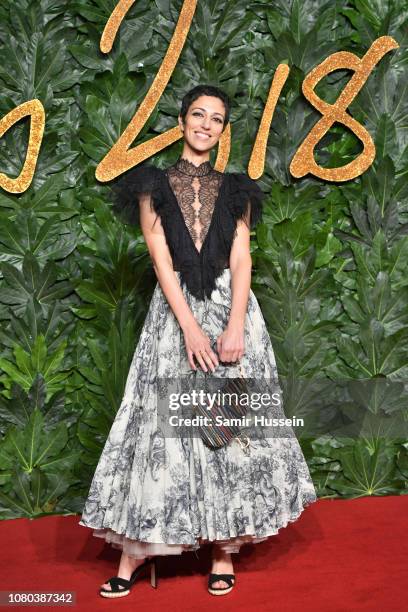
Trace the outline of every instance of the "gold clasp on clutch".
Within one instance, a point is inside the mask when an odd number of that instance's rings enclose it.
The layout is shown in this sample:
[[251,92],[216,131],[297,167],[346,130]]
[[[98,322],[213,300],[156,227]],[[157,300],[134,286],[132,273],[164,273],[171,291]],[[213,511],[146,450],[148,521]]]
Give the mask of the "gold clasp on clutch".
[[250,441],[248,437],[246,436],[243,437],[246,438],[247,442],[248,443],[244,444],[243,439],[238,436],[235,437],[235,438],[239,443],[244,453],[248,454],[249,451],[247,451],[250,445]]

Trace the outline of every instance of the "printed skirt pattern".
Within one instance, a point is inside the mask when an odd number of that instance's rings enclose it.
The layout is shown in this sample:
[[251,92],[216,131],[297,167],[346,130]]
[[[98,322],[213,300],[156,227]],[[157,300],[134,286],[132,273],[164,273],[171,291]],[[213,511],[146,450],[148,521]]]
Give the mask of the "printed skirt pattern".
[[[79,524],[93,529],[93,534],[135,558],[156,555],[178,554],[187,550],[195,550],[213,540],[227,552],[236,553],[244,543],[259,543],[278,533],[279,529],[296,520],[307,506],[318,499],[300,444],[292,430],[290,436],[262,438],[257,436],[250,440],[249,452],[243,450],[242,443],[235,439],[226,446],[216,449],[208,448],[199,436],[180,437],[164,435],[158,424],[158,379],[176,377],[191,370],[185,349],[184,336],[159,284],[157,282],[132,360],[123,397],[96,468]],[[254,293],[250,289],[245,325],[245,355],[240,359],[246,377],[277,379],[275,358],[271,342],[259,304]],[[231,272],[227,267],[218,278],[211,299],[197,300],[185,286],[181,289],[197,321],[213,341],[223,332],[227,324],[231,307]],[[237,365],[220,365],[213,376],[237,377]]]

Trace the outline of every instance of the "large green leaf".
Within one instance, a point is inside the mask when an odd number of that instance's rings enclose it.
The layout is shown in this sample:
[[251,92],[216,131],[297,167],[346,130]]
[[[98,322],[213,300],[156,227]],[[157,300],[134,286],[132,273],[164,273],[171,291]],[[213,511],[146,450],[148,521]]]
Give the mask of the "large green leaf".
[[398,492],[402,484],[402,480],[396,477],[395,454],[395,449],[393,445],[382,442],[376,442],[370,449],[363,440],[356,440],[353,444],[331,450],[331,456],[341,463],[342,471],[341,477],[331,480],[329,486],[338,493],[352,497],[358,497],[372,495],[392,495]]

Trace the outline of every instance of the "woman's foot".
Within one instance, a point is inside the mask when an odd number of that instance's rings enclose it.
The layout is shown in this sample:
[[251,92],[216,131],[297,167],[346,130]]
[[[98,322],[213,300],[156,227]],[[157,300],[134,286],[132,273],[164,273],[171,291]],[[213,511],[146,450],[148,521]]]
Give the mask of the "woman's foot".
[[[211,573],[222,574],[234,574],[233,565],[231,557],[231,553],[225,553],[219,548],[217,544],[212,544],[212,564]],[[219,580],[212,583],[212,588],[218,588],[229,587],[230,585],[223,580]]]
[[[145,558],[139,559],[134,558],[122,552],[119,568],[117,576],[125,579],[129,580],[131,575],[135,569],[145,561]],[[109,583],[104,583],[101,587],[108,590],[112,590]]]

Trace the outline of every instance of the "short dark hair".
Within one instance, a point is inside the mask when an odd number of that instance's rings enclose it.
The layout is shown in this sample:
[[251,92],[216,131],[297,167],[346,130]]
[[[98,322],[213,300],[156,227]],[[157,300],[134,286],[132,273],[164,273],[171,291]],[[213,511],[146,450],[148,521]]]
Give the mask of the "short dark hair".
[[181,118],[185,123],[185,118],[189,108],[194,101],[201,96],[204,95],[217,97],[221,99],[224,105],[225,111],[225,116],[223,128],[223,132],[229,121],[230,109],[230,100],[228,95],[218,87],[206,84],[196,86],[185,94],[182,100],[180,114]]

